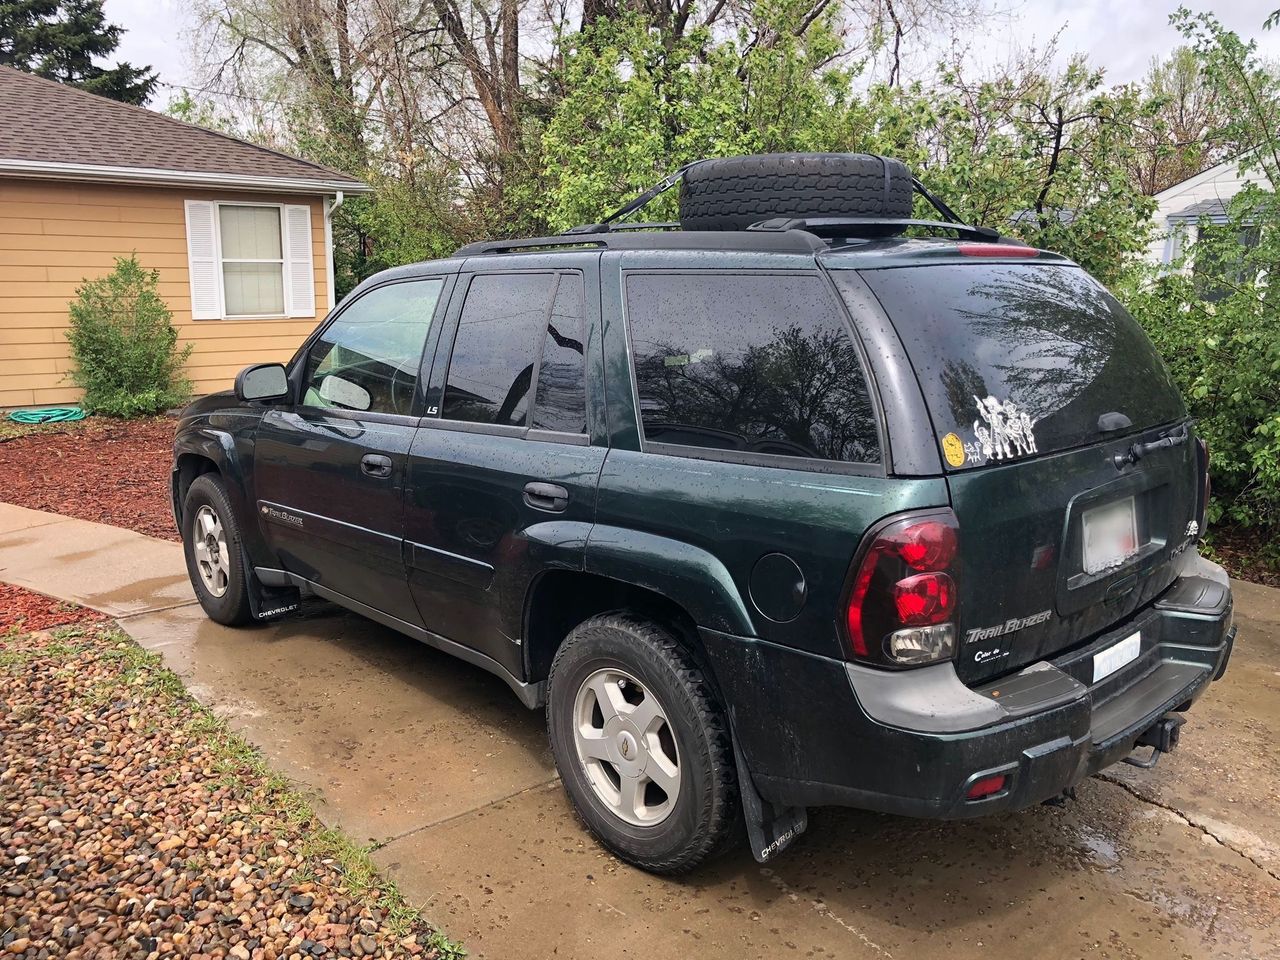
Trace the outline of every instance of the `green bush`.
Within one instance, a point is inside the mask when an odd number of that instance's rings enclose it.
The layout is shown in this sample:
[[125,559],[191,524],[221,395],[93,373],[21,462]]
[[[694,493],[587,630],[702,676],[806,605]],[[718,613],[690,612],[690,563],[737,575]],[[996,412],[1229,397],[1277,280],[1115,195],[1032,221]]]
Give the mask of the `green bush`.
[[83,405],[90,411],[116,417],[129,417],[153,414],[183,403],[191,396],[191,383],[183,374],[183,366],[192,349],[191,344],[179,349],[170,311],[157,292],[158,272],[143,270],[134,254],[116,258],[115,270],[103,277],[85,282],[77,291],[78,298],[70,306],[71,329],[67,333],[76,367],[68,376],[84,392]]

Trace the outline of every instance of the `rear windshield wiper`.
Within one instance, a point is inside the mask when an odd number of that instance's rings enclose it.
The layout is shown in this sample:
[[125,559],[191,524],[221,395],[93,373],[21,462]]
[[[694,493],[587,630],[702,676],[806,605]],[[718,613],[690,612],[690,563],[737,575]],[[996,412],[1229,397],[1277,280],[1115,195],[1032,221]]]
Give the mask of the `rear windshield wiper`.
[[1169,433],[1156,440],[1144,443],[1135,443],[1130,446],[1127,452],[1115,455],[1113,461],[1118,470],[1126,465],[1135,463],[1147,455],[1157,450],[1174,447],[1185,443],[1189,436],[1188,425],[1184,424],[1177,430]]

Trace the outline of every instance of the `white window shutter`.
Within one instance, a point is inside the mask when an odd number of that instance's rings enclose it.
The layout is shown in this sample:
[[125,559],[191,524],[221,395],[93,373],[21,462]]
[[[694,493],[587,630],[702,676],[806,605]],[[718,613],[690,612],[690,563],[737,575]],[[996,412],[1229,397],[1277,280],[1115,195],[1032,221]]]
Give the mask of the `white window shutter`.
[[216,206],[213,202],[188,200],[185,204],[186,226],[189,266],[189,280],[192,320],[217,319],[221,317],[221,295],[217,249],[216,224]]
[[292,317],[314,317],[315,311],[314,262],[311,233],[311,209],[309,205],[288,205],[284,208],[285,216],[285,244],[287,267],[287,301],[288,315]]

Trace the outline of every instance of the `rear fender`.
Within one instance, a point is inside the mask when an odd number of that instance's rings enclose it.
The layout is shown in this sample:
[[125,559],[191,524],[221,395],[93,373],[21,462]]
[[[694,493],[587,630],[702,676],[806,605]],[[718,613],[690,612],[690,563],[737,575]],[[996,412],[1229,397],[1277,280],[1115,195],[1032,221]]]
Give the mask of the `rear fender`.
[[685,610],[698,626],[747,637],[757,634],[744,600],[726,567],[711,553],[682,541],[624,528],[597,524],[592,528],[585,552],[585,568],[587,572],[634,584],[662,595]]

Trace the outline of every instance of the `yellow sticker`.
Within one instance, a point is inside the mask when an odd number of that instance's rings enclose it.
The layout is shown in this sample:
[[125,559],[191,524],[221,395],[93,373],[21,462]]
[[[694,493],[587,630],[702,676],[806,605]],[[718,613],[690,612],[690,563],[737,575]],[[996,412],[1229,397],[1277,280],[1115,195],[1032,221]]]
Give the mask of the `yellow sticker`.
[[956,467],[962,466],[965,461],[965,450],[962,440],[954,433],[949,433],[942,438],[942,446],[945,457],[949,465]]

